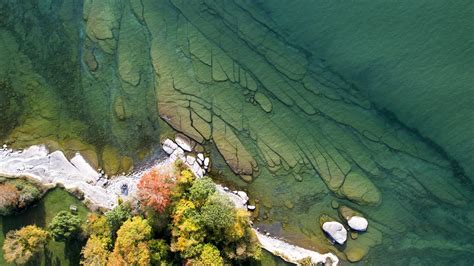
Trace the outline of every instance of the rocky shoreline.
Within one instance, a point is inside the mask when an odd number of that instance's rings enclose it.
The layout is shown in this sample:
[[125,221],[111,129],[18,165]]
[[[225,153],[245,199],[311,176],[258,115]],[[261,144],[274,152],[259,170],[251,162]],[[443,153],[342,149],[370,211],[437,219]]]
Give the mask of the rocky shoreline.
[[[38,145],[22,150],[15,151],[5,146],[0,151],[0,175],[8,177],[20,177],[30,179],[40,183],[47,187],[63,186],[67,190],[82,197],[86,205],[91,209],[100,209],[105,210],[113,208],[117,203],[119,197],[125,200],[133,198],[136,191],[136,186],[142,173],[138,172],[130,175],[117,176],[112,179],[106,179],[104,173],[91,167],[82,156],[78,153],[69,161],[61,151],[49,152],[45,146]],[[314,263],[323,263],[329,265],[337,265],[339,260],[334,254],[330,253],[321,254],[314,251],[295,246],[260,232],[254,229],[262,247],[271,253],[291,263],[299,264],[303,261]],[[202,177],[210,167],[209,158],[199,154],[196,158],[186,153],[192,152],[192,148],[186,149],[181,148],[187,144],[180,139],[175,142],[168,139],[163,143],[165,152],[170,156],[153,167],[173,167],[176,160],[181,160],[190,167],[196,176]],[[237,208],[252,210],[254,206],[248,204],[248,197],[244,191],[231,191],[217,183],[217,190],[221,193],[226,195],[233,201]],[[124,194],[124,185],[127,189]]]

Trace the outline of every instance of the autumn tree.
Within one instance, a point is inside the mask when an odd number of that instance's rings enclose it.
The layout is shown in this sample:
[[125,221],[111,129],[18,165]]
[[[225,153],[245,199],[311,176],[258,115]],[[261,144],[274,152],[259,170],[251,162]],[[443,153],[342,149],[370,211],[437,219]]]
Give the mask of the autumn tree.
[[107,265],[108,259],[110,252],[108,249],[109,244],[105,238],[102,238],[96,235],[92,235],[87,241],[86,245],[82,249],[81,253],[82,257],[81,264],[84,265],[88,265],[103,266]]
[[146,219],[137,216],[123,223],[123,224],[117,232],[117,237],[113,252],[110,257],[108,264],[111,265],[149,265],[151,260],[150,254],[150,250],[148,246],[148,242],[151,238],[151,228]]
[[166,208],[170,203],[171,199],[172,188],[174,187],[175,183],[173,175],[170,173],[166,173],[156,168],[154,168],[142,176],[138,185],[138,196],[141,203],[145,206],[151,208],[159,213],[163,213]]
[[111,236],[110,227],[109,229],[109,224],[106,217],[102,215],[98,215],[94,213],[90,213],[87,217],[86,221],[83,227],[83,231],[84,233],[87,237],[95,235],[101,238],[110,238]]
[[16,207],[19,201],[19,194],[17,190],[13,185],[9,184],[0,184],[0,215],[7,215],[11,213]]
[[67,211],[60,211],[52,220],[48,227],[50,231],[52,237],[57,241],[67,241],[72,239],[78,236],[81,231],[81,224],[82,222],[80,218],[73,214]]
[[205,244],[203,247],[202,251],[198,258],[192,261],[193,266],[194,265],[200,266],[215,265],[224,265],[224,262],[219,250],[214,245],[210,244]]
[[3,246],[4,256],[5,260],[10,263],[23,264],[27,263],[33,257],[37,254],[42,252],[49,239],[49,234],[44,230],[34,225],[30,225],[17,230],[11,231],[7,233]]

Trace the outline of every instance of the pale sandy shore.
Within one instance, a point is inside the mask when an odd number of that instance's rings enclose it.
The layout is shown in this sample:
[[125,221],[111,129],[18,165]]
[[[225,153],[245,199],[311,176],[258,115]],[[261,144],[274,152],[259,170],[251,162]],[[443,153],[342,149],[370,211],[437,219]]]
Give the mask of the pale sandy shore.
[[[33,179],[47,186],[62,186],[70,191],[77,190],[83,193],[85,203],[92,208],[100,207],[106,209],[110,209],[116,206],[119,197],[125,200],[131,199],[135,196],[137,184],[141,175],[140,172],[125,176],[116,176],[110,180],[104,179],[98,171],[90,166],[78,152],[70,161],[60,150],[50,153],[46,147],[41,145],[36,145],[23,150],[14,151],[10,149],[0,149],[0,175],[8,177],[24,177]],[[301,259],[311,258],[312,263],[324,263],[331,262],[333,266],[338,264],[339,260],[333,253],[322,254],[290,244],[270,236],[265,235],[256,230],[255,231],[262,247],[271,253],[280,257],[288,262],[297,264]],[[246,208],[247,200],[240,197],[234,193],[217,184],[217,190],[231,199],[238,208]],[[184,154],[180,153],[171,156],[151,167],[172,168],[176,159],[181,159],[185,161]],[[122,189],[123,184],[127,184],[128,194],[124,196]],[[194,171],[197,169],[190,168]]]

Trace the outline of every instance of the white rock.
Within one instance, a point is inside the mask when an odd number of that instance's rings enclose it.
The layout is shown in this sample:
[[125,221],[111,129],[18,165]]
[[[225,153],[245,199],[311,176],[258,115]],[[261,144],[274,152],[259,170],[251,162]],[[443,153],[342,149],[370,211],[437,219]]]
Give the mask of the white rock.
[[189,165],[193,165],[196,161],[196,158],[193,156],[187,155],[186,157],[186,161]]
[[163,143],[163,150],[169,155],[173,153],[178,147],[178,145],[171,140],[170,139],[166,139]]
[[3,149],[6,150],[8,146],[6,145],[8,144],[3,144]]
[[197,155],[200,160],[203,161],[204,161],[204,155],[202,153],[198,153],[198,155]]
[[[338,265],[339,260],[334,254],[330,253],[321,254],[311,250],[289,244],[281,240],[271,237],[265,235],[254,229],[258,239],[262,247],[271,253],[291,263],[297,264],[301,260],[309,257],[311,260],[311,265],[323,264],[326,265]],[[328,264],[326,263],[328,259],[332,262]]]
[[203,165],[203,161],[201,159],[197,158],[196,161],[202,166]]
[[209,166],[210,160],[207,156],[204,160],[204,164],[207,168]]
[[247,203],[249,199],[249,198],[246,192],[242,191],[237,191],[237,195],[242,198],[245,203]]
[[170,154],[170,160],[175,161],[173,160],[179,159],[183,161],[185,161],[186,157],[185,159],[183,148],[182,150],[180,147],[178,147],[172,152],[174,153]]
[[322,227],[323,230],[332,237],[332,239],[341,245],[344,244],[347,239],[347,231],[341,223],[333,221],[329,222],[325,222]]
[[250,211],[252,211],[256,209],[256,206],[254,205],[247,205],[247,209]]
[[192,151],[191,140],[186,136],[181,134],[177,134],[175,138],[176,145],[177,143],[184,151],[188,151],[188,152]]
[[367,219],[364,218],[359,216],[353,216],[348,220],[348,224],[351,229],[359,231],[366,231],[368,226],[368,223]]

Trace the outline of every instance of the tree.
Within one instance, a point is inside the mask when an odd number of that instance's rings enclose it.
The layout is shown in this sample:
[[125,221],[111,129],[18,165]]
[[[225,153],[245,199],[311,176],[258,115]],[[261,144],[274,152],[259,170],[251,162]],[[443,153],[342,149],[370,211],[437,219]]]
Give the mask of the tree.
[[205,266],[210,265],[224,265],[223,259],[220,254],[219,250],[214,245],[207,243],[209,244],[205,244],[200,255],[198,259],[193,261],[193,265]]
[[149,207],[162,214],[171,201],[171,195],[172,189],[175,184],[173,176],[169,173],[165,173],[156,168],[144,174],[140,180],[138,184],[138,196],[140,201],[144,206]]
[[114,238],[117,231],[122,225],[123,223],[132,217],[131,213],[131,209],[129,205],[121,203],[113,209],[107,212],[105,215],[112,237],[113,238]]
[[83,230],[86,236],[90,236],[95,235],[101,237],[110,237],[110,231],[109,224],[106,217],[102,215],[98,215],[94,213],[90,213],[87,217],[85,225],[84,224]]
[[66,241],[70,240],[78,235],[81,231],[81,224],[82,222],[79,217],[67,211],[60,211],[52,220],[48,227],[54,240],[59,241]]
[[207,200],[211,195],[215,193],[216,189],[214,182],[208,177],[204,177],[204,178],[197,179],[194,181],[192,186],[189,191],[189,199],[194,202],[197,206],[202,206]]
[[0,215],[7,215],[11,213],[14,209],[16,209],[17,205],[19,202],[19,194],[17,190],[13,185],[9,184],[0,184]]
[[149,250],[150,248],[151,259],[152,265],[166,264],[168,260],[170,247],[169,246],[164,240],[160,239],[153,239],[148,242]]
[[124,264],[129,265],[149,265],[151,260],[150,254],[150,250],[147,243],[151,237],[151,228],[146,219],[137,216],[123,223],[123,224],[117,232],[117,238],[115,244],[114,250],[109,260],[109,265],[120,265]]
[[108,258],[111,252],[108,249],[109,243],[103,238],[99,237],[93,234],[88,240],[86,244],[82,249],[81,253],[83,258],[81,261],[81,265],[88,265],[103,266],[107,265]]
[[225,236],[222,233],[229,227],[233,226],[235,221],[235,215],[234,206],[229,199],[221,195],[216,193],[210,197],[206,203],[201,209],[201,218],[204,224],[213,232],[216,239],[221,239]]
[[17,230],[8,232],[5,239],[3,246],[4,256],[5,260],[10,263],[25,264],[35,255],[42,252],[49,239],[49,234],[44,230],[34,225],[30,225]]

